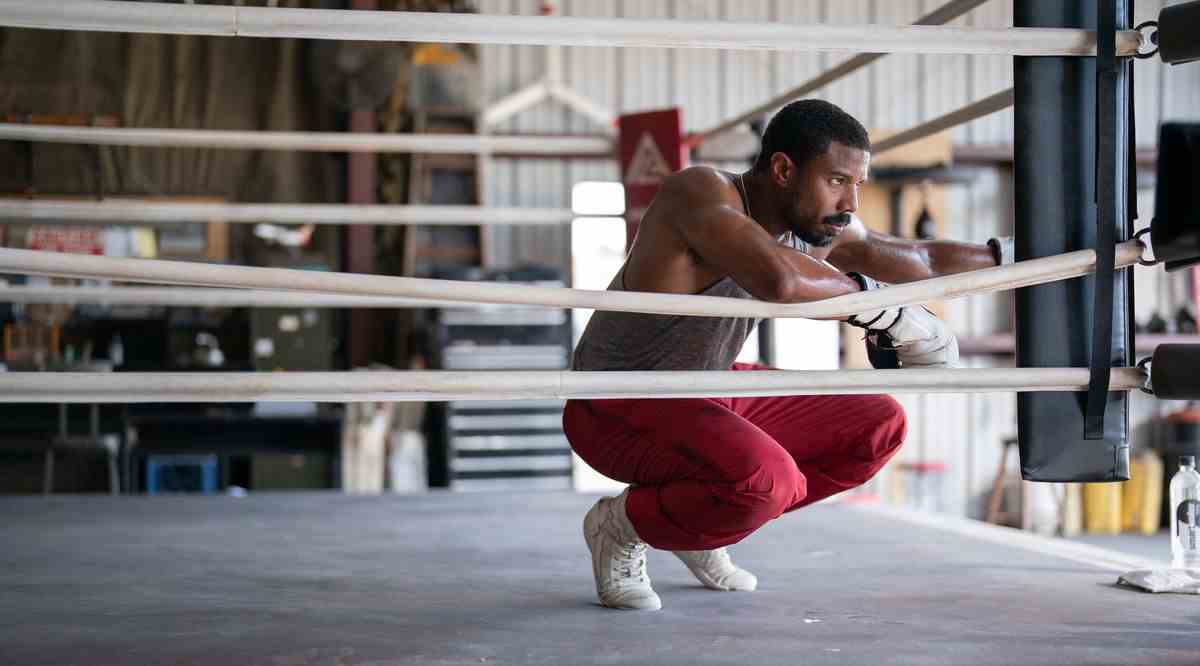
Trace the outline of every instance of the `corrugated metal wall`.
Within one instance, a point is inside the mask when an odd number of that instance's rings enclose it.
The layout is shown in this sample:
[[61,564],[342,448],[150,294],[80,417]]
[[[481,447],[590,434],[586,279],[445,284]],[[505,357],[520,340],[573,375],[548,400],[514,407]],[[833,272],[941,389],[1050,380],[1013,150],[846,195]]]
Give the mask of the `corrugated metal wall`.
[[[621,113],[673,106],[681,106],[688,130],[702,130],[805,81],[848,56],[844,54],[818,54],[646,49],[571,48],[564,50],[566,83],[597,103]],[[842,106],[869,127],[904,129],[1013,85],[1010,57],[893,55],[817,94]],[[958,514],[981,515],[983,498],[996,474],[1003,438],[1015,434],[1015,398],[1009,394],[905,396],[910,419],[910,439],[898,461],[939,461],[947,464],[941,485],[943,509]],[[811,23],[910,23],[944,3],[940,0],[665,0],[560,0],[565,15]],[[495,160],[488,171],[487,203],[498,205],[566,206],[572,183],[585,179],[617,180],[617,167],[610,162]],[[1200,118],[1200,75],[1195,67],[1168,68],[1154,59],[1136,64],[1136,103],[1139,144],[1151,147],[1161,119]],[[980,242],[1012,229],[1011,178],[1007,171],[983,171],[971,185],[950,188],[947,225],[949,237]],[[481,52],[486,99],[495,100],[540,78],[544,52],[536,47],[485,46]],[[566,230],[540,229],[518,230],[496,229],[491,236],[492,258],[499,263],[540,262],[568,266],[569,243]],[[1011,330],[1011,295],[958,300],[947,304],[947,317],[962,337]],[[1166,277],[1160,270],[1142,269],[1136,276],[1136,319],[1143,323],[1153,312],[1172,313],[1187,299],[1186,275]],[[567,133],[595,131],[588,121],[550,104],[518,115],[497,132]],[[957,128],[952,135],[957,144],[1012,144],[1012,112],[1005,111]],[[1002,27],[1012,24],[1012,0],[993,0],[954,22],[963,26]],[[1133,429],[1135,446],[1148,443],[1150,418],[1173,407],[1135,394]],[[537,14],[539,0],[480,0],[481,13]],[[1138,1],[1138,22],[1156,17],[1163,0]],[[1139,202],[1143,227],[1152,216],[1153,191],[1143,190]],[[886,496],[897,480],[895,466],[874,484]],[[1005,361],[972,357],[966,363],[980,368]]]

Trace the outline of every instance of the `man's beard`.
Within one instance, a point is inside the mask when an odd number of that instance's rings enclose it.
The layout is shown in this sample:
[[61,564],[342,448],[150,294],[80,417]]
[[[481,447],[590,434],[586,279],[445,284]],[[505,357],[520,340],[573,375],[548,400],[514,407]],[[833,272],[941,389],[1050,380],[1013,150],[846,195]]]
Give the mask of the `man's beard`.
[[839,213],[823,218],[814,228],[805,228],[800,225],[793,226],[793,233],[804,242],[814,247],[826,247],[832,244],[837,235],[830,235],[823,232],[827,225],[843,228],[850,222],[850,213]]
[[835,237],[820,233],[818,228],[811,230],[800,230],[794,231],[795,235],[810,246],[815,247],[826,247],[832,244]]

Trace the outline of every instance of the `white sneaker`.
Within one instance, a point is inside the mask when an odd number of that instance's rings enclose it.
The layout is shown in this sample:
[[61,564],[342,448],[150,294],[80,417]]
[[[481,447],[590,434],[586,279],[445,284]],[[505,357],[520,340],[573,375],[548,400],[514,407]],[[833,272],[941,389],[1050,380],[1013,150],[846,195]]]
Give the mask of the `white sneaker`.
[[754,591],[757,586],[757,576],[733,564],[726,548],[723,547],[711,550],[687,551],[672,551],[681,560],[702,584],[711,589],[722,591]]
[[660,610],[662,605],[659,596],[653,591],[646,570],[646,552],[648,547],[637,535],[625,513],[626,491],[617,497],[600,499],[586,515],[583,524],[584,537],[591,554],[597,592],[601,604],[611,608],[631,610]]

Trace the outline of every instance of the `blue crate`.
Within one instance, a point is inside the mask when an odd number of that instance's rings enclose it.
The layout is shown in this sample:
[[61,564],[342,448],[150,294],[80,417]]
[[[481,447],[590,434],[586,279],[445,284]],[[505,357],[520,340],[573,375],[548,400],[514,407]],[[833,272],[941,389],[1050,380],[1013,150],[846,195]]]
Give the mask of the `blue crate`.
[[214,494],[218,491],[218,459],[217,455],[176,454],[172,455],[151,455],[146,458],[146,490],[149,495],[176,493]]

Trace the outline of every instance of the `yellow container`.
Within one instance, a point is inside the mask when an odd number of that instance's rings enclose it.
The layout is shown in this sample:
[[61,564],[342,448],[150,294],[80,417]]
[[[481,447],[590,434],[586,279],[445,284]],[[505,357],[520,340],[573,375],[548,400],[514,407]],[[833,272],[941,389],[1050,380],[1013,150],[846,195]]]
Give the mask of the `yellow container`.
[[1109,534],[1120,534],[1122,526],[1122,489],[1123,483],[1089,483],[1084,485],[1083,491],[1084,499],[1084,520],[1085,530],[1090,533]]
[[1144,453],[1132,459],[1130,465],[1131,479],[1123,484],[1121,503],[1123,529],[1127,531],[1137,531],[1147,535],[1157,534],[1159,528],[1163,483],[1164,465],[1159,457],[1151,453]]

